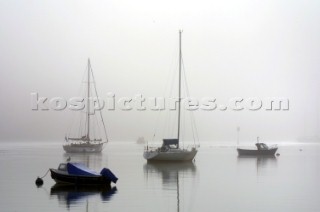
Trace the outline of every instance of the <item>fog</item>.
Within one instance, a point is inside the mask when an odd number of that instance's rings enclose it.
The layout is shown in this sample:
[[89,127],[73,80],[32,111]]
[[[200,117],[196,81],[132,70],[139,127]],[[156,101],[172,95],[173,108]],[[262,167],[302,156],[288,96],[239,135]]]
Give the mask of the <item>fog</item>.
[[[240,141],[254,141],[258,135],[262,140],[275,141],[319,141],[320,129],[319,123],[320,115],[319,87],[320,24],[319,1],[314,0],[240,1],[233,0],[223,1],[151,1],[143,0],[129,1],[123,0],[93,1],[23,1],[0,1],[0,90],[1,104],[0,141],[63,141],[73,112],[67,109],[62,111],[46,110],[31,110],[31,93],[36,93],[45,98],[61,97],[67,99],[77,96],[87,64],[87,59],[90,58],[100,98],[106,98],[109,91],[114,93],[117,99],[123,97],[132,97],[141,93],[145,98],[163,96],[167,84],[178,70],[178,31],[183,28],[182,41],[183,61],[191,97],[199,99],[209,97],[216,98],[217,105],[227,103],[229,99],[237,97],[262,99],[273,98],[289,99],[289,110],[268,111],[263,109],[253,111],[246,109],[240,111],[215,109],[210,111],[200,110],[193,111],[200,141],[218,142],[223,141],[237,141],[237,127],[240,127]],[[139,111],[135,109],[128,111],[117,109],[115,111],[103,110],[110,142],[135,140],[141,135],[150,141],[154,133],[159,112],[151,110]],[[177,83],[173,83],[173,91],[177,90]]]

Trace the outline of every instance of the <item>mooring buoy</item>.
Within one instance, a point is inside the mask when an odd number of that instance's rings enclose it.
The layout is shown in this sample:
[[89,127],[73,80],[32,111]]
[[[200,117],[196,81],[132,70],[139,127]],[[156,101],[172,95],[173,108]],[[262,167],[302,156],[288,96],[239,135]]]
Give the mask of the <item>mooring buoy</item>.
[[43,185],[43,180],[39,177],[38,176],[35,182],[36,185],[39,186]]
[[43,185],[43,179],[41,178],[43,178],[49,173],[50,169],[48,169],[46,173],[43,177],[40,177],[38,176],[35,182],[35,184],[39,187]]

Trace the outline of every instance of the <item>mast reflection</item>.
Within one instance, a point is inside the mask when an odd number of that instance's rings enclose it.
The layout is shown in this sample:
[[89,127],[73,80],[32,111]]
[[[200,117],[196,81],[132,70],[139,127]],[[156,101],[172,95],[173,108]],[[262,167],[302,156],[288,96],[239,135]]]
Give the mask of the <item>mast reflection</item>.
[[260,175],[264,173],[264,169],[266,171],[276,167],[277,163],[277,157],[273,155],[269,156],[238,156],[238,164],[246,164],[255,163],[255,166],[257,175]]
[[180,181],[186,178],[194,178],[196,174],[196,167],[194,163],[192,162],[172,162],[168,163],[162,162],[147,162],[144,166],[145,177],[146,177],[148,182],[148,177],[153,178],[158,175],[160,175],[161,176],[163,188],[166,190],[171,190],[175,188],[176,192],[177,206],[177,211],[179,212],[180,210]]

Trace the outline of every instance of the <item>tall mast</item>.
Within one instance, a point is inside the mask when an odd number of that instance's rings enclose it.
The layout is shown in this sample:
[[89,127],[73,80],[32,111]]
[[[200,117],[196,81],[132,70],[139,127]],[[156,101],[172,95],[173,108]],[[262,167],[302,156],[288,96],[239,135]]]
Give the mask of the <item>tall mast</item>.
[[88,57],[88,75],[87,90],[87,138],[89,142],[90,140],[89,134],[90,132],[90,102],[89,98],[90,94],[90,71],[91,67],[90,60]]
[[[182,30],[179,30],[179,92],[178,101],[179,105],[178,112],[178,139],[178,143],[180,139],[180,121],[181,105],[181,69],[182,57],[181,44],[181,40]],[[178,144],[178,149],[179,147],[179,143]]]

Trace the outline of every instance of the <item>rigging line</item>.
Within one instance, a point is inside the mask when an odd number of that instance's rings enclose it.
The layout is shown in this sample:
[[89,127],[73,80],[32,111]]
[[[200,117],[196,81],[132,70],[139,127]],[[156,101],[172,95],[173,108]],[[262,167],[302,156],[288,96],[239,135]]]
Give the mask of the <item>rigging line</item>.
[[[172,70],[171,75],[172,75],[171,84],[169,91],[169,98],[172,99],[170,98],[174,99],[173,94],[173,89],[175,80],[177,76],[176,76],[177,74],[173,71]],[[169,110],[166,111],[165,120],[164,118],[165,123],[171,123],[171,120],[172,116],[170,112],[172,112],[169,107]],[[165,131],[171,136],[171,134],[173,134],[173,128],[169,126],[171,125],[165,125],[168,126],[164,128],[163,135],[164,137]],[[170,128],[171,130],[172,132],[170,132]]]
[[[82,131],[86,130],[85,127],[86,129],[86,125],[83,125],[84,119],[86,120],[87,116],[82,114],[85,112],[83,111],[85,108],[85,104],[83,109],[79,111],[80,115],[79,116],[80,121],[78,135],[79,137],[83,137],[81,136],[85,133]],[[85,90],[83,86],[82,87],[82,96],[85,96]]]
[[183,127],[181,131],[182,140],[183,148],[184,150],[184,143],[186,142],[184,142],[186,138],[185,133],[186,129],[185,131],[186,127],[186,117],[185,115],[186,111],[184,110],[182,110],[182,114],[181,119],[182,119]]
[[[172,55],[171,65],[168,77],[169,76],[171,80],[170,86],[169,88],[169,84],[170,80],[168,79],[166,86],[165,92],[168,92],[169,98],[169,99],[174,98],[173,95],[173,89],[174,85],[177,75],[175,71],[174,70],[178,69],[178,63],[176,63],[175,56],[173,55],[176,55],[176,50],[174,50],[172,54]],[[164,129],[163,134],[164,137],[165,135],[165,131],[167,132],[168,136],[172,137],[174,130],[174,128],[169,124],[172,122],[170,121],[176,117],[171,114],[172,111],[170,109],[166,111],[166,115],[164,121],[164,123],[168,123]],[[162,95],[165,96],[165,93]]]
[[[188,88],[186,73],[184,63],[182,58],[182,63],[185,82],[185,84],[184,82],[185,86],[186,90],[185,88],[186,94],[189,98],[190,97],[189,86]],[[191,114],[193,114],[191,110],[189,114],[190,114],[191,127],[192,135],[194,143],[195,146],[195,138],[196,140],[195,136],[193,120]]]
[[100,135],[100,130],[99,126],[98,117],[94,116],[96,117],[94,118],[96,123],[95,131],[96,135],[95,133],[95,138],[99,139]]
[[[87,132],[89,131],[89,124],[90,126],[89,120],[90,122],[89,118],[88,113],[89,115],[90,111],[88,111],[88,107],[90,107],[89,103],[90,105],[90,102],[88,100],[88,96],[87,98],[87,103],[85,105],[86,113],[85,118],[85,122],[84,126],[85,130],[85,135],[89,136]],[[86,93],[86,91],[84,88],[84,93]],[[89,80],[88,78],[87,80]]]
[[81,131],[79,136],[82,137],[84,134],[85,136],[86,128],[86,117],[87,117],[85,112],[82,111],[81,113],[80,122],[81,120],[81,125],[80,129]]
[[[72,116],[71,119],[70,123],[67,129],[67,137],[69,137],[72,129],[71,129],[75,122],[75,118],[77,114],[75,113],[74,113],[70,116]],[[86,68],[83,73],[79,88],[77,94],[80,95],[83,93],[81,91],[83,87],[82,84],[85,76]]]
[[[173,94],[173,89],[178,73],[177,75],[174,71],[173,74],[173,78],[171,83],[171,87],[169,95],[170,98],[175,99],[174,95]],[[174,113],[172,116],[172,112],[176,111],[177,110],[171,111],[170,109],[168,110],[169,120],[170,122],[169,123],[175,123],[174,120],[176,120],[178,117],[178,113]],[[171,131],[170,133],[172,137],[175,137],[174,132],[174,127],[170,127],[170,125],[168,125],[168,128],[172,130]],[[174,108],[179,110],[179,108],[176,108],[176,106],[179,107],[180,102],[177,106],[176,101],[174,107]],[[177,126],[174,124],[173,124],[173,126]],[[178,64],[177,65],[178,67]]]
[[190,111],[189,115],[190,114],[191,125],[192,133],[194,143],[195,145],[196,137],[194,132],[194,128],[192,116],[193,113]]
[[92,122],[91,126],[92,130],[92,139],[95,139],[96,132],[96,128],[94,127],[95,117],[96,116],[92,116],[91,118]]
[[[198,133],[197,130],[196,123],[194,115],[192,111],[190,111],[191,117],[192,117],[191,120],[191,125],[193,126],[192,129],[193,137],[195,137],[199,143]],[[182,65],[183,69],[182,69],[184,74],[185,82],[186,92],[188,97],[189,96],[190,98],[189,86],[188,88],[187,79],[186,72],[184,64],[183,58],[181,59],[182,61]],[[196,140],[194,138],[194,145]]]
[[167,92],[167,90],[169,87],[170,78],[172,80],[171,82],[171,92],[168,93],[171,94],[173,93],[170,93],[172,92],[173,83],[172,81],[174,81],[176,75],[175,71],[171,71],[173,70],[177,70],[176,69],[178,65],[176,62],[175,57],[176,59],[176,50],[174,50],[172,54],[172,55],[171,59],[172,57],[171,63],[168,74],[167,79],[165,86],[164,92],[163,93],[163,97]]
[[67,130],[66,136],[69,137],[70,135],[71,129],[74,123],[75,115],[76,114],[72,113],[71,118],[71,122],[70,122],[68,127]]
[[[164,125],[162,132],[162,137],[163,137],[167,134],[169,133],[169,125],[168,125],[170,122],[170,111],[166,111],[163,123]],[[168,123],[167,125],[164,123]]]
[[196,119],[195,118],[194,113],[191,113],[193,118],[194,125],[196,137],[197,140],[199,145],[200,145],[199,136],[197,127],[196,123]]
[[[98,96],[98,93],[96,87],[94,75],[92,70],[93,70],[91,66],[91,74],[93,79],[93,83],[94,87],[97,97],[98,104],[99,108],[101,108],[100,103]],[[106,142],[110,141],[108,140],[108,136],[105,124],[104,122],[101,109],[101,110],[99,110],[100,117],[102,121],[103,125],[106,138],[107,141]]]
[[101,135],[100,129],[101,131],[101,125],[100,127],[99,121],[97,116],[94,116],[94,119],[97,127],[95,129],[95,133],[97,134],[94,135],[95,139],[97,135],[99,139]]
[[157,133],[158,126],[159,124],[159,120],[161,112],[161,110],[160,110],[156,118],[156,120],[154,129],[153,133],[154,132],[152,139],[152,143],[153,142]]
[[71,112],[72,113],[71,116],[71,122],[70,122],[68,127],[67,128],[66,137],[69,138],[70,136],[71,131],[72,129],[72,125],[73,127],[75,120],[74,122],[75,116],[75,112],[74,114],[72,110]]
[[163,130],[163,136],[175,137],[174,136],[174,131],[176,130],[172,120],[175,120],[176,118],[176,116],[169,113],[171,113],[174,111],[169,111],[171,110],[167,111],[167,116],[165,120],[164,119],[164,124],[165,126]]
[[[188,111],[191,123],[191,127],[193,140],[194,146],[196,142],[197,141],[198,141],[197,131],[195,121],[194,115],[193,111]],[[189,94],[188,96],[190,96]]]
[[[173,124],[175,122],[172,120],[176,120],[177,119],[177,115],[178,114],[169,116],[167,127],[167,132],[169,136],[173,138],[174,136],[175,138],[174,131],[176,130],[175,127],[177,125]],[[169,112],[170,114],[170,111]]]
[[[164,128],[163,129],[162,135],[163,137],[167,135],[165,134],[170,134],[166,136],[171,136],[170,131],[171,115],[171,110],[169,109],[170,110],[166,110],[164,118]],[[171,82],[172,84],[174,83],[172,82]],[[169,124],[165,124],[165,123],[167,123]],[[172,91],[172,88],[171,89]],[[169,95],[170,97],[170,94]]]
[[79,137],[81,137],[82,133],[81,131],[82,127],[82,119],[80,115],[80,119],[79,124],[80,122],[78,132]]
[[168,131],[168,125],[164,124],[167,123],[171,123],[167,121],[169,121],[169,117],[170,117],[168,113],[170,112],[168,111],[166,111],[164,115],[163,123],[162,136],[163,138],[167,132],[168,134],[169,129]]
[[[83,128],[83,120],[85,116],[82,114],[84,113],[83,110],[80,110],[79,113],[80,113],[79,118],[79,123],[80,121],[78,132],[78,136],[81,138],[84,133],[83,131],[82,133],[82,130],[85,130],[86,126],[87,125],[84,125],[84,129]],[[86,89],[82,89],[83,96],[84,96],[85,90]]]
[[[88,125],[87,120],[88,120],[88,116],[86,115],[84,115],[85,118],[84,123],[85,121],[84,126],[83,123],[81,123],[81,128],[83,131],[81,131],[80,137],[82,137],[87,131],[88,126],[86,125]],[[86,68],[84,72],[82,84],[84,84],[86,81],[85,80],[87,76],[88,67],[86,64]],[[83,90],[82,88],[82,94],[83,92],[82,96],[85,97],[86,95],[86,90],[85,86],[82,86]],[[81,114],[81,121],[83,121],[83,115]],[[89,106],[85,104],[85,107],[82,109],[87,109],[85,108]],[[82,125],[83,126],[85,127],[82,129]],[[82,111],[81,111],[81,113],[85,113]],[[88,78],[87,80],[89,80]]]
[[[167,76],[167,78],[163,92],[163,97],[165,97],[165,94],[169,91],[169,95],[172,94],[175,72],[172,71],[176,61],[175,58],[176,51],[174,47],[172,50],[172,52],[171,61],[169,70]],[[153,136],[152,141],[154,141],[156,136],[158,133],[158,127],[160,124],[160,113],[161,115],[163,111],[162,110],[159,110],[158,117],[157,115],[156,122]],[[168,120],[170,116],[170,111],[164,111],[165,112],[164,121]],[[167,128],[165,127],[164,126],[162,134],[164,137],[166,129],[168,132],[169,126]],[[171,88],[170,90],[167,88],[169,88],[170,79],[172,80],[171,83]],[[167,109],[166,104],[166,100],[165,103],[165,110]]]
[[193,123],[195,131],[196,138],[198,142],[198,143],[200,146],[199,137],[196,121],[195,116],[193,112],[191,112],[192,120],[193,118]]
[[97,131],[98,136],[100,137],[101,135],[101,127],[97,116],[94,116],[96,121]]
[[[171,72],[170,70],[171,75],[171,82],[170,89],[167,91],[169,92],[168,94],[170,99],[174,99],[173,92],[173,90],[177,75],[179,75],[175,72],[177,71],[172,71],[174,70],[178,69],[178,63],[176,62],[171,63],[175,65],[171,65],[173,66],[173,68]],[[165,121],[168,120],[167,124],[168,123],[171,123],[171,120],[172,116],[170,112],[172,111],[169,109],[166,114]],[[171,137],[172,134],[173,136],[173,130],[174,130],[172,126],[170,129],[170,125],[167,125],[167,131]],[[171,133],[170,131],[171,128]],[[173,61],[175,61],[174,59]]]
[[89,131],[88,130],[88,126],[89,128],[88,123],[88,116],[86,116],[84,126],[85,132]]
[[194,145],[196,141],[199,143],[199,139],[197,126],[195,116],[193,111],[190,111],[190,117],[192,129],[193,136],[194,140]]

